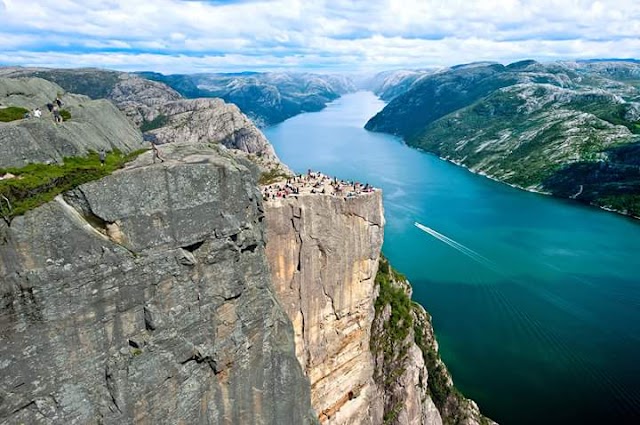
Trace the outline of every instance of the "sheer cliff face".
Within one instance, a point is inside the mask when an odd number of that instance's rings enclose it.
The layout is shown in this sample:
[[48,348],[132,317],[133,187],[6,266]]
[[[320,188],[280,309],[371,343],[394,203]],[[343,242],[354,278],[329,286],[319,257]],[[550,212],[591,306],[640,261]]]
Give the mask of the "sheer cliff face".
[[383,237],[383,217],[381,192],[377,192],[348,199],[318,194],[292,198],[271,200],[264,204],[267,224],[267,253],[278,298],[294,325],[297,357],[311,381],[312,403],[322,423],[339,424],[382,424],[382,408],[373,379],[373,358],[369,348],[370,330],[374,315],[375,285],[374,281]]
[[227,155],[201,146],[173,145],[165,148],[166,163],[152,165],[150,152],[141,156],[132,165],[104,179],[83,186],[0,227],[0,418],[0,423],[51,424],[67,423],[88,424],[227,424],[252,423],[303,424],[315,421],[309,401],[309,385],[294,354],[294,337],[289,319],[275,300],[270,283],[264,248],[261,202],[250,172]]

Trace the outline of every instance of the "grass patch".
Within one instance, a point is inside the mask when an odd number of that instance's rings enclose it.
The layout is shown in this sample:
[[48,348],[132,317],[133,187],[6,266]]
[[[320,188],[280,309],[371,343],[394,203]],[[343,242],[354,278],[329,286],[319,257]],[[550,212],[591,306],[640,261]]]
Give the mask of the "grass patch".
[[85,157],[73,157],[65,158],[63,164],[30,164],[21,168],[0,169],[0,175],[11,173],[17,177],[0,181],[0,215],[7,221],[52,200],[56,195],[70,190],[82,184],[105,177],[120,168],[146,150],[140,150],[127,154],[115,150],[107,154],[104,166],[101,166],[98,153],[92,152]]
[[65,109],[63,109],[58,112],[60,112],[60,116],[62,117],[64,121],[69,121],[71,118],[71,113],[67,110]]
[[9,107],[0,109],[0,122],[9,122],[21,119],[23,119],[25,114],[30,111],[21,107],[16,107],[13,106]]
[[143,121],[139,129],[143,132],[145,132],[160,128],[166,125],[168,121],[168,117],[161,114],[157,116],[157,117],[150,121]]
[[273,183],[276,181],[284,178],[285,179],[289,177],[281,168],[278,167],[262,173],[259,179],[259,185],[268,185]]

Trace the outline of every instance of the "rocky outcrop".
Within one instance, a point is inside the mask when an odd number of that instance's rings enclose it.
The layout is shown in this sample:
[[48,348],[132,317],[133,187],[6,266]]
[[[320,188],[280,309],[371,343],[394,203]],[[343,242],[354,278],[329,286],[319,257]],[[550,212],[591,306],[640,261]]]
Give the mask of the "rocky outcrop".
[[450,374],[440,359],[430,317],[424,309],[411,301],[411,285],[390,267],[386,259],[380,259],[384,220],[382,212],[381,191],[348,198],[319,194],[304,194],[293,197],[271,199],[264,204],[267,227],[267,255],[277,296],[294,325],[297,358],[310,379],[312,404],[321,423],[333,425],[351,424],[392,425],[439,425],[446,424],[475,425],[493,423],[481,415],[476,404],[465,398],[455,389]]
[[220,99],[194,99],[190,100],[180,100],[166,103],[156,109],[153,115],[146,117],[152,120],[159,120],[162,125],[146,132],[145,138],[159,144],[169,143],[175,141],[194,143],[219,143],[229,148],[235,149],[261,157],[277,160],[273,148],[264,136],[253,124],[235,105],[226,103]]
[[124,169],[98,181],[89,183],[0,227],[0,392],[0,423],[19,424],[304,424],[316,421],[309,402],[309,385],[294,354],[294,337],[290,322],[274,297],[266,261],[262,205],[251,171],[224,152],[199,145],[170,145],[162,150],[168,161],[154,165],[148,152]]
[[138,77],[134,75],[126,74],[120,75],[118,83],[114,85],[107,98],[111,100],[138,126],[142,125],[145,121],[150,122],[160,114],[159,109],[163,107],[166,103],[183,99],[180,94],[164,84]]
[[376,290],[374,281],[383,237],[383,217],[381,191],[347,199],[320,194],[272,200],[265,203],[268,242],[266,250],[277,295],[294,325],[297,357],[311,382],[312,403],[319,416],[320,422],[328,424],[382,424],[382,408],[373,379],[374,362],[369,346],[370,332],[373,319]]
[[[254,155],[253,160],[265,170],[270,170],[278,167],[279,161],[272,147],[261,133],[236,105],[226,103],[220,99],[207,98],[195,99],[183,99],[179,93],[163,83],[149,80],[133,74],[95,69],[58,70],[54,69],[12,67],[14,68],[0,68],[0,76],[12,77],[1,80],[8,85],[24,85],[26,90],[12,88],[5,90],[11,93],[27,93],[17,101],[14,95],[3,102],[3,89],[0,83],[0,106],[8,102],[14,106],[41,107],[66,90],[110,100],[137,126],[145,133],[145,138],[159,144],[174,142],[207,143],[220,143],[230,148]],[[60,83],[62,87],[44,80],[32,78],[26,83],[20,83],[22,77],[34,75]],[[111,128],[123,128],[119,123],[112,123]],[[83,97],[85,104],[89,99]]]
[[406,278],[393,269],[385,258],[381,258],[376,278],[379,294],[374,307],[376,312],[371,334],[371,350],[375,359],[374,378],[379,390],[379,397],[382,401],[384,410],[383,423],[387,425],[440,425],[445,424],[468,425],[492,424],[493,422],[481,414],[476,404],[471,400],[467,399],[455,388],[450,374],[439,356],[437,343],[429,314],[422,307],[411,300],[412,288]]
[[[142,139],[140,131],[133,126],[119,110],[106,100],[91,100],[85,96],[64,93],[63,88],[40,78],[16,79],[0,78],[0,104],[6,107],[15,106],[31,109],[38,107],[43,111],[42,117],[18,120],[7,123],[0,123],[0,167],[18,167],[34,162],[62,162],[64,157],[85,155],[89,150],[97,151],[103,148],[107,150],[119,149],[124,152],[129,152],[141,147]],[[64,103],[63,108],[70,113],[71,119],[60,124],[55,124],[45,105],[51,102],[59,95]]]

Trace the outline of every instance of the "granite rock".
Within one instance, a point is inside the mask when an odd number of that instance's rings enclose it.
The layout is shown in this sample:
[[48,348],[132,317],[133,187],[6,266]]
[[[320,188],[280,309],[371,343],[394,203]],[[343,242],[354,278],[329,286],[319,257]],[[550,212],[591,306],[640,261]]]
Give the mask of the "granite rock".
[[225,152],[201,145],[172,145],[163,150],[167,161],[153,165],[150,152],[109,177],[82,186],[12,221],[10,225],[0,222],[0,384],[0,424],[299,424],[316,423],[310,404],[309,385],[294,354],[294,338],[291,323],[275,299],[266,262],[262,205],[251,172]]
[[373,358],[369,348],[370,330],[374,316],[375,278],[383,237],[384,222],[381,191],[348,199],[320,194],[272,200],[265,203],[268,242],[266,250],[277,295],[294,325],[297,357],[310,380],[312,403],[322,424],[382,424],[382,406],[377,397],[377,389],[373,380]]

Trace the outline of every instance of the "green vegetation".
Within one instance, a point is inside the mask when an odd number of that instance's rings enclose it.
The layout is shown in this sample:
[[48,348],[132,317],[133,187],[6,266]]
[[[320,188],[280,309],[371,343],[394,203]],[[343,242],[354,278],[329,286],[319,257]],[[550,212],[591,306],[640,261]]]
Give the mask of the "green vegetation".
[[160,128],[166,125],[168,121],[168,117],[161,114],[157,116],[157,117],[150,121],[143,121],[139,129],[143,132],[145,132]]
[[403,407],[403,403],[399,402],[392,408],[386,411],[385,412],[383,416],[383,424],[387,425],[393,423],[398,416],[401,411]]
[[449,384],[449,380],[448,373],[438,354],[434,349],[432,345],[425,340],[421,325],[416,322],[415,333],[415,341],[422,352],[426,367],[429,372],[429,376],[427,384],[430,396],[441,412],[447,403],[450,397],[463,398],[462,394],[452,385]]
[[53,69],[33,72],[30,76],[39,77],[54,82],[68,92],[86,95],[93,99],[108,98],[114,87],[119,81],[120,72],[94,69],[95,70],[86,70],[62,69],[58,70]]
[[[375,281],[379,288],[379,294],[375,304],[375,315],[371,335],[371,350],[376,360],[376,373],[373,378],[384,390],[386,394],[393,394],[398,378],[405,372],[408,349],[414,341],[422,352],[426,367],[428,371],[427,390],[441,414],[444,423],[448,425],[467,423],[472,411],[468,408],[469,403],[464,397],[451,383],[449,374],[435,349],[430,317],[419,304],[412,301],[408,295],[408,283],[405,277],[391,267],[387,259],[381,256]],[[392,397],[385,401],[383,423],[389,424],[394,422],[403,408],[402,402]],[[476,420],[483,424],[488,423],[487,419],[480,415]],[[422,381],[419,386],[425,386]]]
[[[637,77],[627,78],[628,70],[626,66],[616,70],[594,68],[590,71],[586,68],[579,72],[559,64],[545,65],[527,61],[503,67],[497,66],[455,67],[449,71],[431,75],[421,80],[391,102],[366,124],[366,128],[401,135],[408,144],[451,160],[458,161],[468,168],[519,187],[544,190],[557,196],[572,197],[579,192],[578,201],[604,206],[633,215],[640,215],[637,198],[640,194],[640,166],[634,158],[638,158],[639,149],[634,148],[635,155],[620,156],[614,152],[622,146],[635,146],[640,139],[640,122],[630,120],[637,116],[633,102],[639,98],[627,81],[637,82]],[[631,134],[618,127],[625,126]],[[623,82],[611,84],[611,79]]]
[[60,112],[60,116],[62,117],[64,121],[69,121],[71,118],[71,113],[67,110],[65,109],[63,109],[58,112]]
[[143,352],[143,350],[139,348],[133,348],[131,351],[132,356],[135,357],[136,357],[142,354]]
[[623,194],[615,196],[609,196],[598,199],[593,202],[597,205],[608,208],[628,214],[636,217],[640,217],[640,193],[635,194]]
[[[387,305],[391,305],[391,315],[384,327],[386,336],[390,336],[390,340],[387,341],[388,345],[401,342],[408,336],[410,330],[413,325],[412,308],[412,303],[404,288],[395,282],[407,281],[405,277],[393,269],[386,258],[382,257],[379,264],[379,269],[374,282],[379,286],[379,295],[375,303],[376,314],[380,313]],[[390,349],[393,347],[384,347]]]
[[0,180],[0,215],[7,221],[52,200],[57,195],[72,189],[82,184],[105,177],[126,164],[146,150],[139,150],[125,155],[117,150],[107,154],[104,166],[101,166],[98,153],[92,151],[87,157],[75,157],[65,158],[63,164],[30,164],[21,168],[0,169],[0,176],[9,173],[15,175],[15,178]]
[[276,167],[266,172],[263,172],[259,179],[259,185],[268,185],[273,183],[276,181],[289,177],[280,167]]
[[16,107],[13,106],[9,107],[0,109],[0,122],[8,122],[18,120],[24,118],[25,113],[30,111],[21,107]]
[[604,121],[606,121],[614,125],[621,125],[627,127],[632,133],[640,133],[640,124],[629,121],[625,118],[629,108],[629,104],[621,104],[615,103],[606,97],[593,99],[593,95],[585,99],[579,97],[575,100],[570,102],[568,106],[578,111],[588,112],[593,114]]

